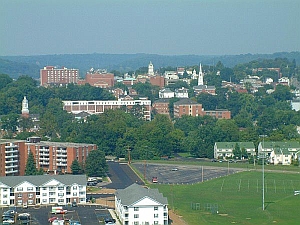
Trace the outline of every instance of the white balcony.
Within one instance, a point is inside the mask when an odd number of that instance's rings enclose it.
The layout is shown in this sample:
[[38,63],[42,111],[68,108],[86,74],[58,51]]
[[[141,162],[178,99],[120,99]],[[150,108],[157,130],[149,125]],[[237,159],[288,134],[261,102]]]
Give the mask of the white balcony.
[[18,158],[18,154],[13,154],[9,155],[5,155],[5,159],[16,158]]
[[59,158],[55,161],[60,162],[67,162],[67,159],[59,159]]
[[6,154],[13,153],[18,153],[18,149],[6,149],[5,152]]
[[6,174],[18,173],[18,170],[6,170],[5,173]]
[[13,160],[7,160],[6,159],[5,164],[14,163],[18,163],[19,160],[15,160],[11,159]]
[[49,165],[49,162],[43,161],[39,162],[40,165]]
[[42,152],[48,152],[49,154],[49,149],[39,149],[40,154]]
[[60,154],[62,153],[55,155],[58,157],[62,157],[66,158],[67,156],[67,154]]
[[58,163],[55,165],[60,166],[67,166],[67,163]]
[[38,155],[43,156],[49,156],[49,151],[48,153],[40,152],[40,154]]
[[13,164],[11,165],[7,165],[6,164],[5,169],[18,168],[18,165],[17,164]]
[[56,150],[56,153],[65,153],[66,155],[67,151],[68,150]]
[[49,158],[47,157],[40,157],[39,160],[42,161],[49,161]]

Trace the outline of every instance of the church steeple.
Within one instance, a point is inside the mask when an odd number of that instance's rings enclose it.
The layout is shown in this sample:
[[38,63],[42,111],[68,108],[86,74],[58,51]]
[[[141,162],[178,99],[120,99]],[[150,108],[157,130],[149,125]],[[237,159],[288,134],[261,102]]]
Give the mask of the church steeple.
[[151,61],[150,62],[148,66],[148,75],[153,76],[154,74],[154,67]]
[[204,85],[203,78],[202,66],[200,62],[199,74],[198,77],[198,87],[200,85]]
[[27,118],[28,116],[29,118],[28,100],[27,101],[26,96],[24,96],[24,98],[22,102],[22,109],[21,113],[22,111],[22,116]]

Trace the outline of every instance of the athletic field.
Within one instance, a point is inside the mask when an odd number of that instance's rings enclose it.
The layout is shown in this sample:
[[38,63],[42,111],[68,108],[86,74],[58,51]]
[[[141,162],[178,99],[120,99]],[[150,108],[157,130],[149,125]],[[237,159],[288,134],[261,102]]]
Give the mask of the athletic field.
[[294,195],[295,191],[300,190],[300,173],[276,172],[265,172],[265,183],[264,188],[265,198],[264,205],[266,210],[262,210],[263,202],[262,198],[263,194],[263,181],[262,172],[258,171],[248,171],[226,176],[201,183],[188,185],[152,185],[159,189],[168,199],[170,209],[174,209],[189,225],[210,224],[300,224],[300,195]]

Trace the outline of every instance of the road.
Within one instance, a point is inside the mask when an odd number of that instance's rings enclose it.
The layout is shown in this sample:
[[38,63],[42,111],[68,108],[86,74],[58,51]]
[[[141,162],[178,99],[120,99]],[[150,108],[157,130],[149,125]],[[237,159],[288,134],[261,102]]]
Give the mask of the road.
[[136,183],[142,185],[144,184],[142,180],[135,174],[127,164],[128,163],[122,163],[114,162],[110,161],[109,163],[108,161],[109,170],[108,175],[112,182],[111,184],[106,185],[106,188],[113,189],[123,189],[131,185],[131,184]]

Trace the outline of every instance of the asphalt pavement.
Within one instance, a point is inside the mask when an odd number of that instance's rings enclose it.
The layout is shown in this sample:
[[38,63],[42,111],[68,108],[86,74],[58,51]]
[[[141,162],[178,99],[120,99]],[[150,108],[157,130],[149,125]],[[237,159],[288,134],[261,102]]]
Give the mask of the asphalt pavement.
[[127,163],[122,163],[110,161],[109,163],[108,161],[109,170],[108,175],[112,182],[104,186],[107,188],[116,189],[123,189],[129,186],[134,183],[136,183],[142,185],[144,184],[142,180],[134,173],[128,165]]

